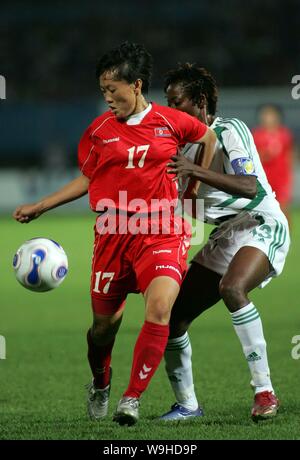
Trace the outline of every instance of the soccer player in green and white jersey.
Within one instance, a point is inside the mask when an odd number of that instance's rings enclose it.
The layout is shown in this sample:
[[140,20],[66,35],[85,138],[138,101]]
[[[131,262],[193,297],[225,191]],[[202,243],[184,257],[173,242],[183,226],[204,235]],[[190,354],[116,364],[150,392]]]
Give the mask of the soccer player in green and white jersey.
[[215,80],[207,70],[190,64],[186,64],[168,72],[165,82],[165,90],[169,106],[185,111],[210,125],[214,129],[218,139],[215,150],[215,156],[209,169],[203,168],[197,154],[197,146],[186,145],[181,154],[173,159],[173,163],[168,165],[168,172],[177,174],[177,178],[181,178],[185,188],[184,198],[189,198],[196,185],[201,183],[197,197],[204,199],[204,221],[217,226],[212,232],[208,241],[193,259],[172,311],[170,323],[170,334],[165,356],[167,373],[177,401],[161,419],[168,420],[177,420],[203,415],[194,391],[191,357],[192,352],[187,330],[192,321],[204,311],[222,299],[229,310],[234,328],[240,342],[251,372],[251,384],[255,393],[252,415],[253,420],[266,419],[276,415],[279,403],[272,386],[261,319],[258,310],[248,297],[249,292],[256,287],[263,287],[271,278],[279,275],[283,269],[290,242],[288,225],[265,175],[250,131],[243,122],[235,118],[215,117],[218,94]]

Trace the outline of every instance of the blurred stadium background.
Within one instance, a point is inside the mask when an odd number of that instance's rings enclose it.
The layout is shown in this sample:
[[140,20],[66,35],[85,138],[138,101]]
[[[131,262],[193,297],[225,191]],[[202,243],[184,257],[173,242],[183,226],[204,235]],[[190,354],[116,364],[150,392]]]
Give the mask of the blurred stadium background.
[[[1,1],[0,27],[0,74],[6,78],[6,100],[0,102],[0,211],[9,211],[21,201],[30,201],[50,191],[76,174],[76,149],[78,140],[88,123],[104,108],[94,74],[97,58],[108,49],[127,39],[144,43],[154,57],[154,72],[151,99],[164,104],[162,86],[164,73],[178,62],[197,62],[208,67],[216,77],[220,90],[219,114],[239,117],[252,127],[256,124],[256,109],[260,104],[272,102],[282,106],[286,124],[292,129],[298,146],[300,142],[300,102],[291,98],[292,76],[299,74],[300,43],[297,35],[300,12],[300,3],[296,0],[283,1],[278,0],[252,1],[242,5],[239,0],[220,0],[216,2],[189,0],[183,2],[179,0],[145,0],[142,4],[136,0],[114,0],[103,2],[98,0],[62,2],[57,0],[40,2],[28,1],[5,1]],[[296,177],[294,199],[296,204],[300,202],[300,187],[299,156],[295,163]],[[85,207],[86,203],[82,200],[71,208]]]
[[[0,7],[0,74],[6,78],[6,99],[0,100],[0,185],[1,287],[0,334],[7,338],[7,361],[1,360],[1,405],[0,438],[89,439],[210,439],[237,438],[252,439],[299,438],[299,397],[295,400],[299,378],[299,363],[290,358],[291,337],[300,333],[297,286],[300,227],[300,164],[299,157],[300,133],[300,100],[292,98],[292,76],[300,74],[300,47],[299,32],[300,2],[296,0],[254,0],[247,2],[236,0],[203,1],[195,0],[111,0],[107,2],[92,0],[55,1],[1,1]],[[88,289],[93,219],[85,198],[43,217],[29,226],[20,226],[9,217],[16,205],[34,200],[53,191],[78,174],[76,152],[78,140],[89,122],[104,109],[95,77],[95,62],[102,53],[126,39],[144,43],[154,57],[154,74],[150,99],[165,104],[162,88],[164,73],[178,62],[197,62],[209,68],[216,78],[220,89],[219,114],[241,118],[252,128],[257,124],[256,110],[262,103],[276,103],[282,107],[285,124],[292,130],[295,139],[293,211],[293,245],[286,271],[272,287],[253,295],[260,305],[267,304],[263,316],[270,348],[271,365],[275,368],[275,381],[280,387],[286,402],[286,411],[279,422],[258,431],[248,419],[252,396],[244,393],[249,381],[247,371],[224,307],[211,311],[192,328],[195,372],[208,413],[208,422],[175,429],[152,427],[151,418],[173,402],[162,366],[144,400],[145,425],[126,433],[106,422],[102,431],[85,421],[82,385],[90,378],[85,355],[85,331],[90,321]],[[34,236],[53,236],[64,246],[69,256],[71,271],[63,287],[54,292],[40,296],[23,290],[12,277],[11,262],[14,251],[24,240]],[[143,316],[142,301],[130,300],[132,305],[124,321],[115,350],[116,373],[112,399],[113,407],[128,379],[132,348]],[[222,361],[216,351],[216,339],[222,340]],[[284,312],[288,301],[290,311]],[[131,352],[125,354],[126,344]]]

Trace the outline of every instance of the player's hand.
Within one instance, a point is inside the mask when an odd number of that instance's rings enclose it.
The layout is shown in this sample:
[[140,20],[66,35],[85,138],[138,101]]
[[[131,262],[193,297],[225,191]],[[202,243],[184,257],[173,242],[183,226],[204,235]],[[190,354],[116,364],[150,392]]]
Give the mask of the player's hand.
[[179,155],[173,156],[171,158],[173,162],[174,163],[168,163],[167,166],[167,173],[170,174],[176,174],[176,177],[172,179],[174,181],[184,176],[188,177],[192,177],[194,172],[195,172],[196,168],[200,168],[181,154],[177,154]]
[[28,223],[33,220],[39,217],[42,213],[42,212],[41,208],[39,204],[27,204],[19,206],[14,212],[12,217],[21,223]]

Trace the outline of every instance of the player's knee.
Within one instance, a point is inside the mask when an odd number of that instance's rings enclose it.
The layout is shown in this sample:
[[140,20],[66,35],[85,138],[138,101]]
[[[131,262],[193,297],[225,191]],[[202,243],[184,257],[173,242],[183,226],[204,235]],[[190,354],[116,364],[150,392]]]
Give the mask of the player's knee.
[[223,278],[225,279],[221,279],[219,286],[219,292],[226,305],[230,311],[234,311],[239,308],[240,304],[244,303],[246,295],[247,295],[243,286],[238,280],[234,280]]
[[146,320],[152,322],[159,324],[168,324],[170,319],[171,307],[168,303],[168,302],[160,298],[153,298],[148,301],[146,308]]
[[174,321],[172,321],[172,317],[171,315],[170,325],[170,329],[169,338],[175,338],[180,337],[186,333],[190,324],[190,322],[188,321],[182,320],[178,322]]
[[94,321],[91,330],[92,337],[95,343],[99,345],[103,345],[107,342],[111,341],[115,335],[115,329],[114,324],[108,321],[98,322]]

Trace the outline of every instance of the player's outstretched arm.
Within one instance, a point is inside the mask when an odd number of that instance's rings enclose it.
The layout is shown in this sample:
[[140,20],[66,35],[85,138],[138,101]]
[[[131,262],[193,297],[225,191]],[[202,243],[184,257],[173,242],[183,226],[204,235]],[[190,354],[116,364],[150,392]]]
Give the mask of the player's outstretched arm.
[[64,204],[75,200],[83,196],[88,192],[89,180],[86,176],[82,175],[77,178],[73,180],[59,190],[35,203],[29,204],[25,204],[20,206],[14,211],[13,216],[18,222],[23,223],[28,223],[32,220],[38,218],[39,216],[47,211]]

